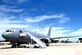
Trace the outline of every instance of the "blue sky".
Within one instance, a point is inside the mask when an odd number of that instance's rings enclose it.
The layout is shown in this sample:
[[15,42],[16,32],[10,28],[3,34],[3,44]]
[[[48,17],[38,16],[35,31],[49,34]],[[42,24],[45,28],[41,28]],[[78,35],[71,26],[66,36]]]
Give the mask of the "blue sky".
[[[28,30],[35,31],[45,34],[47,33],[49,27],[51,26],[52,28],[52,33],[51,37],[63,36],[78,35],[82,35],[82,23],[81,25],[82,21],[82,1],[80,0],[1,0],[0,3],[0,36],[6,29],[13,28],[18,28]],[[1,36],[0,39],[3,39]]]

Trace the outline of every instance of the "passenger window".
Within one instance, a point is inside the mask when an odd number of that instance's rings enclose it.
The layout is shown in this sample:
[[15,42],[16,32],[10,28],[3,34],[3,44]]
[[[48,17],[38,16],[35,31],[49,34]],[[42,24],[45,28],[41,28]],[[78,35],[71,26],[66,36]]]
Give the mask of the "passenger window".
[[21,33],[22,33],[21,29],[20,32]]
[[8,30],[6,30],[6,32],[11,32]]

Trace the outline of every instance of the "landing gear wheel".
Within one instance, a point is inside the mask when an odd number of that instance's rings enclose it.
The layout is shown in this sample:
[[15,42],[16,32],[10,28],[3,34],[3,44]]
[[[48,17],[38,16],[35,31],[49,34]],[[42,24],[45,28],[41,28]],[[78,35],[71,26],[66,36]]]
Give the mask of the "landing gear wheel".
[[14,44],[10,47],[12,48],[16,48],[16,44]]
[[19,49],[20,47],[20,43],[18,41],[17,46]]
[[49,44],[46,44],[46,46],[49,46]]

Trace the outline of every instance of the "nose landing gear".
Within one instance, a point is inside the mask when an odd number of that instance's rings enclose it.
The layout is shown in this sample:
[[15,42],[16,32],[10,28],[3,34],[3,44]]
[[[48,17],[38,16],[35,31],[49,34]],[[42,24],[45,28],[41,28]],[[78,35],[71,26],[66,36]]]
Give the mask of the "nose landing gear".
[[12,48],[17,48],[15,47],[19,48],[20,47],[20,43],[12,43],[11,49]]

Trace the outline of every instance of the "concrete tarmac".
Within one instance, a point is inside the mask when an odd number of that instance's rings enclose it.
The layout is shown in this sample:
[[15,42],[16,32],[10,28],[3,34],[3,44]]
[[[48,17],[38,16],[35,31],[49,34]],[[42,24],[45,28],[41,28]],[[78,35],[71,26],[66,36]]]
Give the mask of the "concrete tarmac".
[[82,43],[53,43],[51,44],[49,45],[51,46],[44,48],[11,48],[10,49],[11,45],[0,45],[0,55],[82,55]]

